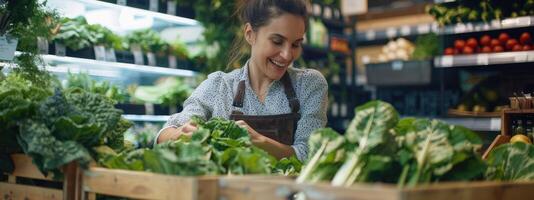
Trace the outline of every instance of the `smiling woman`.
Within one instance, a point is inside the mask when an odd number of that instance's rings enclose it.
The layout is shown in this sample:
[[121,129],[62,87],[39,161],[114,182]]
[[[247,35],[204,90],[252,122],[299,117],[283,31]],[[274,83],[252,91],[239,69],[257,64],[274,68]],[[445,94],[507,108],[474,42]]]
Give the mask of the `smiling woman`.
[[[307,12],[305,0],[250,0],[242,2],[239,8],[240,17],[243,23],[244,44],[250,46],[250,57],[243,67],[227,73],[221,72],[214,72],[202,83],[185,102],[183,111],[171,116],[166,125],[157,136],[156,143],[175,139],[183,135],[189,136],[196,131],[196,125],[190,121],[192,116],[198,116],[206,120],[215,117],[235,120],[243,128],[247,130],[254,145],[258,146],[278,158],[289,157],[295,155],[301,160],[306,158],[308,150],[307,142],[311,132],[318,128],[324,127],[327,121],[326,117],[327,101],[327,83],[324,77],[318,71],[310,69],[298,69],[293,67],[293,63],[301,54],[301,46],[306,30]],[[239,59],[242,55],[234,53],[230,60],[232,62]],[[236,49],[240,46],[237,42]]]

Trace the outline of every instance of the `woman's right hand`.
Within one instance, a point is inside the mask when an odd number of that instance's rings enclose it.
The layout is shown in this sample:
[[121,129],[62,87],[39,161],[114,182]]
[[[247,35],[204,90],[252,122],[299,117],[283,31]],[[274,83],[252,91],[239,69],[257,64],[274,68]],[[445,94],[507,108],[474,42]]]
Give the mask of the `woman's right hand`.
[[191,121],[190,121],[179,127],[169,127],[163,130],[162,131],[157,139],[158,140],[157,142],[158,144],[166,141],[173,140],[177,140],[180,136],[184,135],[190,138],[193,133],[193,132],[197,130],[197,127],[195,123]]

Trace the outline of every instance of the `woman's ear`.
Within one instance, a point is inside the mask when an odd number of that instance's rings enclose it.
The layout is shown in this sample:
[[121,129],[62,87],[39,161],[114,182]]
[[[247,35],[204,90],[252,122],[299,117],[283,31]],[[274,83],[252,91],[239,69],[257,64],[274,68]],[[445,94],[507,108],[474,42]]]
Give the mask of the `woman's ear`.
[[255,33],[250,23],[246,23],[244,29],[244,35],[246,40],[249,45],[253,45],[255,41]]

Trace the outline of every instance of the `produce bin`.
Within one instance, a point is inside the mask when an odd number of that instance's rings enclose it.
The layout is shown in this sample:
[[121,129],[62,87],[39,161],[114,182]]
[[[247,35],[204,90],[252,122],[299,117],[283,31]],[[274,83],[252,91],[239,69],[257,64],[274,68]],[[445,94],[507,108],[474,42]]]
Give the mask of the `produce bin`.
[[[64,174],[64,179],[60,180],[55,180],[49,176],[44,176],[33,163],[31,157],[23,154],[14,154],[11,155],[14,165],[14,171],[9,174],[5,174],[8,178],[7,182],[0,181],[0,194],[3,199],[23,199],[27,200],[34,199],[57,200],[61,199],[70,200],[79,198],[76,188],[78,180],[76,175],[79,169],[74,161],[64,166],[63,170]],[[25,184],[30,182],[39,184]],[[62,188],[58,188],[59,185]]]
[[[231,182],[232,183],[247,180],[283,180],[288,178],[280,176],[247,175],[243,176],[180,176],[159,174],[148,172],[131,171],[127,170],[109,169],[98,167],[93,167],[83,172],[83,182],[82,186],[87,199],[96,199],[96,194],[101,194],[122,197],[140,199],[169,199],[192,200],[218,200],[221,194],[232,194],[233,190],[243,191],[247,190],[251,185],[237,185],[231,188],[232,190],[227,191],[229,188],[225,187],[220,187],[221,183]],[[261,187],[260,184],[255,186]]]
[[232,200],[252,199],[261,200],[276,200],[293,199],[295,194],[301,192],[306,198],[306,200],[323,200],[327,199],[334,200],[422,200],[474,200],[478,199],[491,200],[530,200],[534,194],[534,182],[461,182],[441,183],[402,189],[392,184],[356,184],[350,187],[335,187],[326,183],[310,184],[296,184],[290,180],[282,180],[222,179],[224,182],[220,188],[220,198]]

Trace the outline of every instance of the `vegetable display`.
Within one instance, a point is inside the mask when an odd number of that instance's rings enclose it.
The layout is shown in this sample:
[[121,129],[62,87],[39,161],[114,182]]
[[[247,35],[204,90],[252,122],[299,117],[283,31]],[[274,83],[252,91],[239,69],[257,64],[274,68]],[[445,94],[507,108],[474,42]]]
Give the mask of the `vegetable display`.
[[69,73],[67,80],[63,84],[63,88],[67,89],[72,88],[80,88],[88,92],[100,94],[105,96],[111,99],[116,103],[121,103],[126,101],[127,96],[126,92],[125,92],[116,86],[111,84],[105,80],[100,82],[92,79],[89,75],[84,73],[74,74]]
[[180,105],[190,96],[193,91],[191,87],[182,80],[177,78],[165,78],[160,81],[153,86],[140,86],[136,87],[135,91],[132,96],[134,97],[134,101],[141,101],[147,103],[161,104],[169,106],[173,106]]
[[479,38],[471,37],[466,40],[462,39],[456,39],[452,47],[445,48],[444,53],[446,55],[451,55],[464,54],[466,55],[478,53],[495,53],[509,51],[527,51],[532,50],[532,40],[530,32],[523,32],[517,37],[512,37],[506,32],[502,32],[493,38],[487,34],[484,35]]
[[[114,108],[114,102],[106,96],[96,93],[92,93],[77,87],[62,90],[57,80],[48,75],[33,74],[42,78],[38,80],[49,82],[45,84],[26,78],[18,72],[11,72],[0,84],[0,135],[1,140],[0,145],[2,161],[1,171],[10,171],[14,169],[9,157],[5,155],[22,151],[31,157],[36,165],[44,174],[53,173],[55,178],[60,178],[62,174],[59,170],[61,166],[72,161],[76,161],[86,168],[95,154],[94,147],[107,146],[118,151],[123,149],[124,143],[123,133],[133,124],[121,117],[122,111]],[[37,73],[25,71],[25,73]]]
[[197,175],[220,174],[269,174],[274,172],[284,174],[293,174],[297,173],[300,167],[300,162],[294,158],[282,159],[279,163],[266,152],[252,145],[248,134],[246,130],[241,128],[232,121],[220,119],[216,118],[208,121],[204,121],[199,118],[194,118],[195,123],[197,124],[199,129],[189,138],[184,136],[175,141],[171,141],[158,145],[153,149],[146,148],[122,152],[118,154],[108,154],[106,158],[100,160],[103,166],[110,168],[127,169],[131,170],[146,171],[168,174],[193,176]]
[[486,166],[476,152],[481,146],[482,142],[476,134],[465,128],[446,124],[437,120],[407,118],[399,120],[398,113],[390,104],[380,101],[372,101],[356,108],[355,115],[344,136],[340,135],[329,129],[320,129],[310,136],[309,143],[309,158],[300,175],[297,179],[297,182],[331,181],[332,185],[347,186],[360,182],[375,182],[396,183],[400,186],[412,186],[440,181],[476,180],[482,178]]
[[528,16],[534,15],[534,0],[528,0],[505,1],[493,0],[469,1],[461,0],[453,3],[445,4],[433,4],[427,8],[428,13],[433,16],[440,25],[447,25],[456,23],[475,22],[489,22],[492,20],[500,20],[511,17]]
[[525,181],[534,180],[534,145],[519,142],[515,143],[505,144],[500,146],[494,149],[487,158],[489,166],[486,175],[487,179],[493,181],[497,180],[504,181]]

